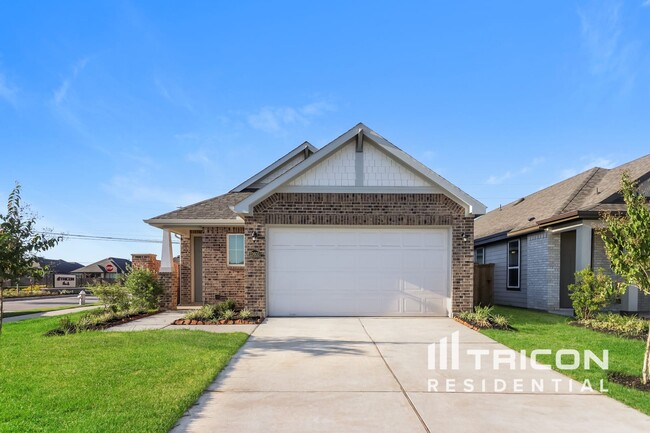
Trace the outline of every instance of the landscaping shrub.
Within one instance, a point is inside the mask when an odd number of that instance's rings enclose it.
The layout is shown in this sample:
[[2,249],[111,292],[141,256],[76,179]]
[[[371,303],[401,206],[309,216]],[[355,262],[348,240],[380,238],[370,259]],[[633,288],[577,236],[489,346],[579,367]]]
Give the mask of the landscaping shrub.
[[145,268],[132,268],[124,280],[124,287],[131,296],[130,303],[140,308],[153,309],[158,307],[163,290],[154,272]]
[[189,312],[185,314],[184,319],[188,320],[207,321],[216,320],[214,305],[205,305],[200,308]]
[[232,320],[235,318],[236,314],[236,312],[235,311],[231,309],[226,309],[228,310],[223,311],[221,318],[225,320]]
[[591,268],[587,268],[575,273],[576,284],[569,284],[569,291],[576,317],[580,320],[585,320],[590,319],[604,307],[611,304],[623,293],[624,289],[610,277],[606,274],[602,268],[598,268],[595,273]]
[[98,284],[90,287],[91,292],[96,295],[103,304],[105,309],[110,310],[114,312],[127,309],[129,307],[130,299],[129,293],[124,286],[117,284]]
[[471,325],[481,329],[488,329],[492,328],[499,329],[512,329],[507,318],[503,315],[495,314],[492,307],[485,306],[487,307],[476,306],[473,311],[468,311],[462,312],[457,316],[462,320],[470,324]]
[[238,314],[235,308],[237,304],[231,300],[227,300],[216,304],[205,305],[198,309],[186,313],[183,319],[186,320],[193,320],[207,322],[215,322],[219,320],[232,320],[238,317],[241,319],[250,319],[252,315],[251,311],[247,309],[242,309]]
[[636,316],[625,316],[613,313],[601,313],[592,318],[579,321],[580,324],[593,330],[603,332],[615,334],[619,336],[630,338],[645,339],[650,325],[650,322]]

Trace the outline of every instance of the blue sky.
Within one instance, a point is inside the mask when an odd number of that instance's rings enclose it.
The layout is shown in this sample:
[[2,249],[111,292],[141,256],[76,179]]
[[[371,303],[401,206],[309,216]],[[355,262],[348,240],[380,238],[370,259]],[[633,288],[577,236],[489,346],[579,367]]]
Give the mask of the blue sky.
[[[130,2],[126,1],[2,2],[0,34],[0,197],[6,197],[16,179],[23,184],[24,198],[41,217],[40,225],[61,232],[160,240],[160,231],[144,224],[141,220],[225,192],[305,140],[322,146],[361,121],[493,209],[593,166],[612,167],[650,152],[650,0],[581,2],[563,1],[550,2],[281,2]],[[67,240],[47,255],[87,263],[108,256],[129,257],[132,252],[160,252],[159,244]]]

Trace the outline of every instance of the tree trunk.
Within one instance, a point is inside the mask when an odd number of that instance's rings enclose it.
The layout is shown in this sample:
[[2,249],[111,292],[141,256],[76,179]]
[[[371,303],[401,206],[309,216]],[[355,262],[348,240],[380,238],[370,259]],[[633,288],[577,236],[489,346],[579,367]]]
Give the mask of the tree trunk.
[[645,355],[643,358],[643,383],[644,385],[648,383],[648,376],[650,376],[650,326],[648,326],[648,338],[645,344]]

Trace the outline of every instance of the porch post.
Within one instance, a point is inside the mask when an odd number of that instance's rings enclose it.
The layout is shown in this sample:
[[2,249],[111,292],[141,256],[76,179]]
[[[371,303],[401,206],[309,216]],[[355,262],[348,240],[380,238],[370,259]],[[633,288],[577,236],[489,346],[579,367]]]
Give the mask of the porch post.
[[161,262],[160,272],[173,272],[173,259],[171,239],[171,235],[170,231],[165,229],[163,232]]
[[576,272],[591,267],[592,247],[592,228],[588,225],[584,224],[576,229]]
[[168,308],[175,309],[177,305],[177,298],[179,287],[178,272],[175,271],[173,260],[171,238],[171,233],[167,230],[163,230],[161,261],[161,267],[158,275],[160,284],[162,285],[163,291],[161,299],[161,306],[164,308]]

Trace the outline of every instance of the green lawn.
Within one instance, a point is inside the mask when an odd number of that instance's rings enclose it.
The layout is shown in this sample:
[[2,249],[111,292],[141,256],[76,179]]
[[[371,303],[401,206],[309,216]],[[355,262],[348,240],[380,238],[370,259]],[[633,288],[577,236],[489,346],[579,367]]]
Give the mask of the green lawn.
[[[78,432],[166,432],[192,404],[247,339],[244,333],[218,334],[196,331],[89,332],[64,336],[44,337],[43,333],[57,325],[58,317],[35,319],[6,324],[0,339],[0,432],[30,431],[35,432],[53,431]],[[82,313],[76,313],[70,317],[77,317]]]
[[95,303],[91,304],[87,304],[82,306],[78,305],[62,306],[56,307],[35,309],[18,311],[10,312],[3,312],[3,316],[5,318],[18,316],[45,312],[62,310],[69,309],[99,305],[99,303]]
[[[528,353],[534,349],[551,349],[554,353],[560,349],[577,349],[580,353],[587,348],[600,357],[602,350],[609,350],[609,370],[640,376],[645,345],[643,341],[626,339],[567,324],[572,319],[552,314],[508,307],[495,307],[495,312],[508,316],[511,320],[511,324],[517,331],[484,330],[483,333],[497,341],[515,350],[525,349]],[[607,380],[607,372],[592,366],[591,370],[580,369],[561,372],[581,382],[587,378],[597,390],[600,379],[604,379],[609,396],[650,415],[650,393],[627,388]],[[540,361],[554,365],[554,354],[553,357],[539,357]]]

